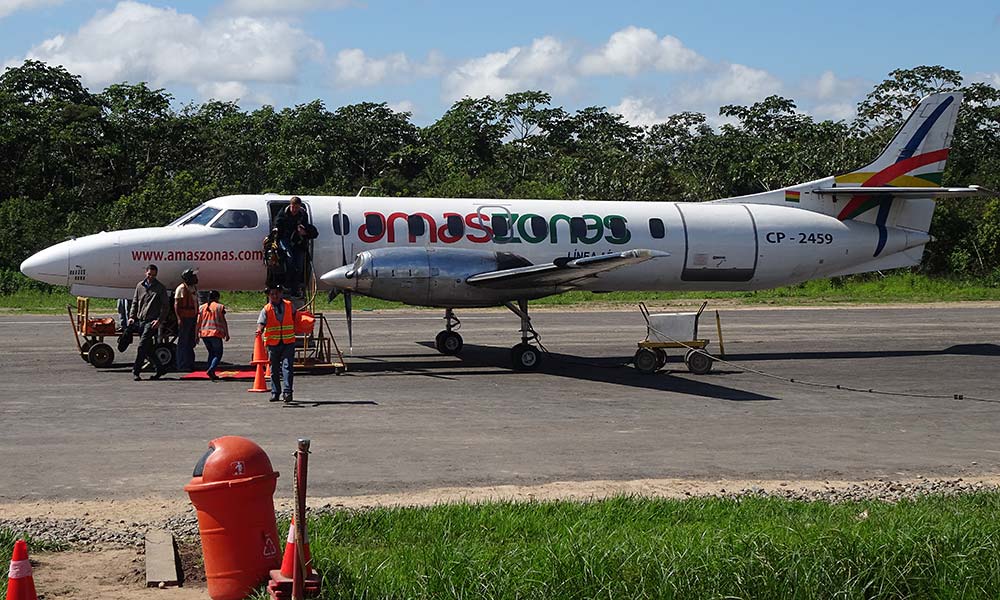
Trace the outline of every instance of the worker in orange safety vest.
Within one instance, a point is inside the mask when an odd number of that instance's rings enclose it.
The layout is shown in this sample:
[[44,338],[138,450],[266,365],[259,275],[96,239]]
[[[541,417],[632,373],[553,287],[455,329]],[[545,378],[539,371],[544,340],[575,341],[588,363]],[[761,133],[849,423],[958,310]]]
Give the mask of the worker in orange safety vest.
[[291,302],[283,298],[283,288],[273,285],[268,287],[268,302],[260,312],[257,322],[257,335],[261,335],[268,352],[271,368],[271,394],[270,401],[274,402],[280,400],[289,403],[293,401],[293,364],[295,348],[295,333],[294,328],[295,310]]
[[226,317],[226,307],[219,302],[221,296],[219,291],[213,290],[209,293],[208,302],[200,306],[198,320],[198,336],[204,341],[208,354],[208,363],[206,373],[211,380],[215,381],[219,380],[216,370],[223,356],[223,341],[228,342],[230,339]]

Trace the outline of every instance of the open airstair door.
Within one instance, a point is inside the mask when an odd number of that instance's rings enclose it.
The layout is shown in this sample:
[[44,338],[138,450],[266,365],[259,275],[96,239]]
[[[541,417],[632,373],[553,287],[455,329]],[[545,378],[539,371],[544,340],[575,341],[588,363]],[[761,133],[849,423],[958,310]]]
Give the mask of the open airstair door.
[[[758,258],[758,243],[755,223],[747,207],[738,205],[727,206],[718,204],[706,205],[690,203],[676,205],[681,216],[685,234],[685,260],[681,280],[696,282],[746,282],[754,278]],[[747,252],[747,248],[753,248],[753,252]]]

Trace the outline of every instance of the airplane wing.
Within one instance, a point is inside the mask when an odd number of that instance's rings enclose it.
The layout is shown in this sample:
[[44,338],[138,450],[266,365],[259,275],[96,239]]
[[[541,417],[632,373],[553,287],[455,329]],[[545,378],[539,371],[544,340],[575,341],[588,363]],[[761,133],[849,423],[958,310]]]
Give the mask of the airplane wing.
[[860,186],[852,187],[842,187],[820,188],[809,190],[813,193],[820,195],[838,195],[842,196],[851,195],[890,196],[904,198],[908,197],[935,198],[944,198],[963,197],[987,194],[994,194],[989,190],[975,185],[963,188],[959,187],[867,187]]
[[512,289],[548,285],[571,285],[579,280],[625,266],[642,263],[653,258],[670,256],[667,252],[643,249],[636,249],[618,253],[584,257],[573,259],[567,257],[558,259],[550,263],[487,272],[474,275],[465,280],[469,284],[494,289]]

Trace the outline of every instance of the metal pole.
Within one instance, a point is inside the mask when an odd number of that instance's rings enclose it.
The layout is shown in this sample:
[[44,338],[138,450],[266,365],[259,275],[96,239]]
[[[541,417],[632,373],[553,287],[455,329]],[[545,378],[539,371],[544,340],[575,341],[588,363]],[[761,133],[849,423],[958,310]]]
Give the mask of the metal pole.
[[306,531],[306,521],[305,517],[306,507],[306,492],[308,457],[310,444],[310,439],[299,438],[298,443],[298,449],[296,453],[296,471],[295,475],[296,501],[294,510],[295,522],[295,557],[293,575],[292,597],[296,600],[304,600],[305,558],[304,552]]

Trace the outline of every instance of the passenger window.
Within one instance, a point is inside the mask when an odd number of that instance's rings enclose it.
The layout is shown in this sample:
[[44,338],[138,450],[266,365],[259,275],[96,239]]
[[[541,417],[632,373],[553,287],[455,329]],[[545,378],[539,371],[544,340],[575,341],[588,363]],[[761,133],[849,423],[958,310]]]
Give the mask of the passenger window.
[[447,218],[447,231],[450,237],[461,237],[464,233],[464,222],[462,216],[458,215],[449,215]]
[[210,222],[213,218],[221,212],[219,209],[208,207],[192,216],[180,225],[205,225]]
[[571,238],[580,239],[587,236],[587,226],[585,220],[581,217],[572,217],[570,221],[570,226]]
[[510,234],[510,224],[506,215],[498,215],[496,214],[491,216],[491,226],[493,230],[494,238],[507,238]]
[[371,213],[366,215],[365,225],[366,231],[369,236],[376,237],[383,235],[384,231],[384,222],[378,213]]
[[665,237],[665,228],[664,224],[662,220],[658,218],[650,218],[649,221],[649,228],[652,238],[657,239],[661,239]]
[[530,224],[532,232],[534,238],[542,239],[548,236],[548,224],[545,218],[534,214],[530,219]]
[[620,239],[626,237],[627,233],[627,229],[625,221],[622,217],[617,216],[613,216],[606,220],[611,232],[611,237]]
[[423,218],[418,215],[410,215],[407,218],[408,232],[410,236],[417,237],[424,235],[426,228],[426,224]]
[[[335,214],[332,218],[332,226],[333,230],[336,235],[342,235],[342,232],[350,232],[351,227],[348,215],[344,214],[339,215]],[[341,217],[339,220],[337,216]]]
[[249,228],[255,228],[258,223],[258,216],[256,211],[248,210],[227,210],[212,223],[211,228],[230,228],[234,229]]

